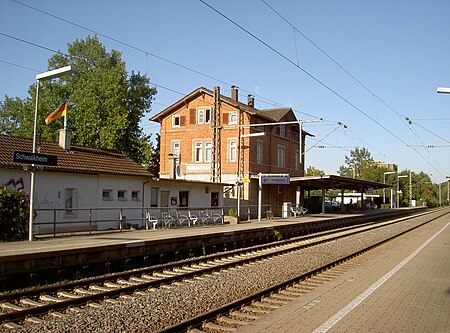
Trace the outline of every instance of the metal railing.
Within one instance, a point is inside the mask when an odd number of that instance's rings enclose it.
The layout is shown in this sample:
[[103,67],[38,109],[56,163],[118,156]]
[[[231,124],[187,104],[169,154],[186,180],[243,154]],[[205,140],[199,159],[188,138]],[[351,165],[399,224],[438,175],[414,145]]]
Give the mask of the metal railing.
[[[119,208],[84,208],[58,209],[36,209],[36,216],[34,226],[34,234],[40,236],[53,234],[53,238],[59,235],[74,234],[81,233],[90,235],[94,232],[101,231],[118,231],[134,229],[150,229],[201,226],[217,224],[221,224],[229,222],[228,216],[235,216],[236,207],[232,206],[222,206],[220,207],[161,207],[127,208],[123,207]],[[247,206],[246,209],[241,209],[241,213],[240,220],[243,221],[257,218],[257,206]],[[270,218],[271,210],[269,204],[263,207],[263,214]]]

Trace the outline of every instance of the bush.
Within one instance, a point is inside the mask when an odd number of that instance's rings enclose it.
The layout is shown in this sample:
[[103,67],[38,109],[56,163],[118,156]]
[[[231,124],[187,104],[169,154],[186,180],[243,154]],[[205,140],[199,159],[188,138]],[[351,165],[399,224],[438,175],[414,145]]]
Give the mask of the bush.
[[0,241],[4,241],[21,240],[25,239],[28,231],[29,207],[29,197],[24,191],[11,189],[6,187],[0,187]]

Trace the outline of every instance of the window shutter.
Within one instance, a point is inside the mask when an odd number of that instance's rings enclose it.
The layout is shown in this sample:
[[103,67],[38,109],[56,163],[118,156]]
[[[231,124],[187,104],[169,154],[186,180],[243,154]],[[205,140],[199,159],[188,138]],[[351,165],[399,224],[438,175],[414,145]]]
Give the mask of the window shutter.
[[196,109],[189,109],[189,113],[190,119],[189,118],[190,124],[195,124],[196,122]]
[[229,114],[227,113],[223,113],[222,116],[222,124],[228,124],[228,120]]
[[187,117],[183,116],[180,116],[180,126],[185,126],[185,118]]

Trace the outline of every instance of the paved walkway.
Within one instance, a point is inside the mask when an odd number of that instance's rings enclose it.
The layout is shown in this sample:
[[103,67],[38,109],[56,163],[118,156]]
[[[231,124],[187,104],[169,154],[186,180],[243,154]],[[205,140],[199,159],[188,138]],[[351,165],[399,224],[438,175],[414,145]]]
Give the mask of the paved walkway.
[[413,234],[406,235],[367,254],[371,258],[360,266],[323,285],[312,292],[256,321],[251,325],[239,329],[238,333],[265,333],[274,332],[281,333],[322,332],[450,332],[450,221],[448,217],[421,228]]

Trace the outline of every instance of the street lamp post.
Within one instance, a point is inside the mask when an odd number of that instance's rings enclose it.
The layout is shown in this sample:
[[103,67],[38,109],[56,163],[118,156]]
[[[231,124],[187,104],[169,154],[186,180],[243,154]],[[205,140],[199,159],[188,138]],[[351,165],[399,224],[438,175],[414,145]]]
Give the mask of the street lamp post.
[[[388,172],[384,172],[383,177],[383,184],[385,184],[385,176],[388,174],[393,174],[397,172],[394,171],[390,171]],[[385,198],[386,198],[385,191],[387,189],[383,188],[383,204],[387,203],[384,201],[386,201]]]
[[417,170],[410,170],[409,177],[409,207],[412,207],[412,172],[417,172]]
[[406,175],[401,175],[397,176],[397,190],[396,194],[397,202],[397,208],[399,208],[399,192],[400,178],[405,178],[409,176]]
[[[74,66],[66,66],[61,68],[37,74],[36,77],[36,98],[34,119],[33,138],[33,154],[35,154],[37,149],[37,128],[38,108],[39,86],[40,81],[49,80],[65,75],[72,74],[78,72]],[[29,241],[33,241],[33,231],[34,209],[34,203],[35,181],[36,167],[33,163],[31,169],[30,192],[30,199],[29,222]]]

